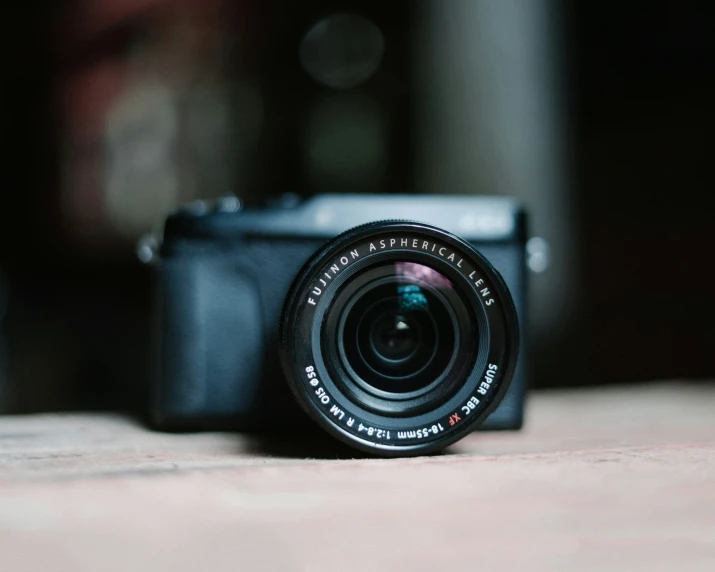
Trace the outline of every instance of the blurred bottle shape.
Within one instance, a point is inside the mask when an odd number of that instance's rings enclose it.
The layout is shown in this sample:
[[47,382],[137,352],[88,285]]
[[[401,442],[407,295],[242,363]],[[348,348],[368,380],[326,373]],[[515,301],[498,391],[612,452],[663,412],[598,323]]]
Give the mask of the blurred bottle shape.
[[570,329],[574,326],[578,301],[576,262],[577,235],[569,191],[565,183],[564,99],[561,78],[561,37],[553,3],[524,0],[422,0],[419,4],[415,40],[416,136],[416,186],[421,192],[498,194],[518,197],[528,208],[530,234],[543,240],[532,243],[532,250],[541,245],[538,253],[531,253],[535,270],[543,269],[547,251],[550,265],[544,273],[531,273],[529,329],[532,335],[538,377],[568,375],[566,368],[553,368],[571,351],[567,347]]

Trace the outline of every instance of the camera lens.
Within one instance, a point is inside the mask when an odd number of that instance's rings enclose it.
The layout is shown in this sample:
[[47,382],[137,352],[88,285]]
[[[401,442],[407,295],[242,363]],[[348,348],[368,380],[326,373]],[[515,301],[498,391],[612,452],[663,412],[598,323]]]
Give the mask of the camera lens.
[[387,456],[413,455],[438,450],[469,433],[498,405],[510,382],[518,352],[518,326],[513,301],[501,277],[471,245],[438,228],[416,223],[383,222],[358,227],[334,239],[306,263],[289,290],[281,322],[281,355],[288,384],[307,413],[330,433],[356,447]]

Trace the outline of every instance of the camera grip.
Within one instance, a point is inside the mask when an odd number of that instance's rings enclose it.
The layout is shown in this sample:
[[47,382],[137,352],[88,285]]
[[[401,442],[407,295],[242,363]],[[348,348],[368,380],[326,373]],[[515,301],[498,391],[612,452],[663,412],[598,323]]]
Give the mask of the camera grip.
[[239,266],[235,258],[224,254],[204,252],[196,256],[165,257],[157,269],[157,328],[159,361],[152,403],[152,412],[155,423],[163,427],[191,426],[206,420],[207,414],[211,417],[231,416],[238,423],[242,413],[250,415],[258,398],[264,348],[264,329],[258,286]]

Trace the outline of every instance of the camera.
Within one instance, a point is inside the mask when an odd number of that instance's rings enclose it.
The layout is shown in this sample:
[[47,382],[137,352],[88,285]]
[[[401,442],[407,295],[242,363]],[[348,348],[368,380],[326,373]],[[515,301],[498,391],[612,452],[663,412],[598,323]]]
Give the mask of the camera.
[[237,199],[191,204],[167,217],[155,267],[157,368],[150,411],[155,426],[165,429],[235,429],[243,431],[286,431],[309,424],[309,419],[351,446],[383,456],[408,456],[438,451],[479,427],[487,429],[519,429],[522,424],[527,380],[523,322],[526,296],[525,214],[517,203],[504,197],[346,194],[325,194],[302,200],[290,195],[261,208],[242,209]]

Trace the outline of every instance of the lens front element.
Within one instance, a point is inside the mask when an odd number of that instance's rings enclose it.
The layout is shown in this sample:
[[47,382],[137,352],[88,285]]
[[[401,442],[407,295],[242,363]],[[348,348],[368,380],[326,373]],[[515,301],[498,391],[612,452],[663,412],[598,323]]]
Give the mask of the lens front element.
[[[328,365],[335,377],[343,380],[349,395],[353,395],[360,403],[381,412],[404,413],[424,404],[424,400],[417,402],[409,401],[440,385],[446,379],[461,350],[462,360],[470,358],[478,344],[471,322],[467,320],[460,324],[459,316],[469,316],[469,310],[449,279],[432,268],[413,262],[387,261],[363,272],[341,288],[326,314],[322,345],[326,356],[339,356]],[[368,392],[371,396],[362,395],[361,390]]]

